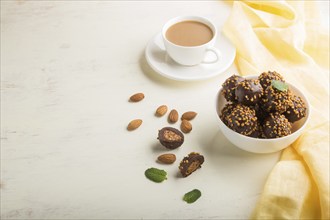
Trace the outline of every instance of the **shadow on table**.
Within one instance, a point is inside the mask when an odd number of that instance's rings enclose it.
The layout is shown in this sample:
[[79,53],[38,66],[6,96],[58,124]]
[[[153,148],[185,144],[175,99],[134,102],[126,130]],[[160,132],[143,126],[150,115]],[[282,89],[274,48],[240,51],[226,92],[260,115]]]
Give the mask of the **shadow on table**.
[[220,130],[216,132],[214,136],[209,143],[204,143],[205,148],[203,149],[205,150],[207,154],[216,155],[222,155],[240,157],[250,157],[255,155],[257,154],[250,153],[246,151],[242,150],[235,146],[222,134]]
[[254,164],[254,165],[258,164],[262,164],[262,161],[273,160],[278,160],[280,153],[260,154],[252,153],[242,150],[234,145],[226,139],[226,137],[218,130],[210,141],[201,141],[201,146],[203,146],[203,152],[205,156],[208,160],[208,163],[213,164],[213,166],[217,167],[221,169],[227,168],[227,169],[232,171],[237,170],[245,170],[247,166]]

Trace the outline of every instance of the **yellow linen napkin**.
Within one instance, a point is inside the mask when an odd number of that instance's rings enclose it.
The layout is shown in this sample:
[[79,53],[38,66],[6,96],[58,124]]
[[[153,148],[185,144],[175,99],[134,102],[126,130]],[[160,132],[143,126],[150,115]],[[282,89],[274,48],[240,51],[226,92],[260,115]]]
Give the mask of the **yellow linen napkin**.
[[258,75],[265,71],[277,71],[288,81],[304,91],[311,104],[311,119],[305,132],[296,142],[282,152],[281,160],[275,165],[266,182],[259,201],[251,217],[253,219],[330,219],[329,204],[330,197],[329,184],[329,33],[320,26],[319,13],[314,1],[283,1],[234,1],[231,14],[225,24],[223,30],[225,34],[237,48],[236,64],[241,75]]

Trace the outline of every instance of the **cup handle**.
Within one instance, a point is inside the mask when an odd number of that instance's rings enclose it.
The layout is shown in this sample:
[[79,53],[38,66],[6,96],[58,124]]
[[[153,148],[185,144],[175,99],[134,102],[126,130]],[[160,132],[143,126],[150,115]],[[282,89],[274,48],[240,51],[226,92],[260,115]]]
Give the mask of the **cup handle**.
[[220,51],[214,47],[213,47],[206,49],[206,53],[207,52],[209,51],[215,54],[216,58],[216,59],[209,61],[204,59],[202,62],[202,63],[207,64],[212,64],[218,62],[220,59]]

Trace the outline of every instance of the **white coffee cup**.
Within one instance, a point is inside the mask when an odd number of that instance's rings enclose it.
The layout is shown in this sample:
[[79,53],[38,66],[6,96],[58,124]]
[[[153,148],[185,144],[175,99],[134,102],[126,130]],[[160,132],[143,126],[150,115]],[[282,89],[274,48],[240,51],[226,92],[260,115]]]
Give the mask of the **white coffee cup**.
[[[182,65],[189,66],[197,65],[202,63],[205,64],[210,64],[218,62],[220,59],[220,54],[219,50],[214,47],[216,41],[217,35],[217,30],[214,24],[206,18],[198,16],[180,16],[172,19],[167,22],[163,27],[162,31],[162,35],[166,51],[171,58],[178,63]],[[195,21],[200,22],[208,26],[213,32],[213,36],[211,40],[204,44],[196,46],[183,46],[175,44],[170,41],[166,38],[166,32],[171,26],[175,24],[184,21]],[[216,58],[212,60],[206,60],[205,58],[207,52],[212,52]]]

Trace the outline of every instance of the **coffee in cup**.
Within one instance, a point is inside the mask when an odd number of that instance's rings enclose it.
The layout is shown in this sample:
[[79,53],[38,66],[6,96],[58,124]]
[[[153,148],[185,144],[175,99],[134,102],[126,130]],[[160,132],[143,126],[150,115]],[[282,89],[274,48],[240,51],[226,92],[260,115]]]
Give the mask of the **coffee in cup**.
[[[163,28],[162,33],[163,38],[165,47],[168,54],[173,60],[182,65],[190,66],[195,65],[202,63],[214,63],[218,61],[220,56],[220,52],[215,48],[213,46],[216,40],[217,31],[214,25],[210,21],[205,18],[197,16],[181,16],[172,19],[165,24]],[[215,60],[207,61],[205,59],[206,54],[209,50],[215,54],[216,58]]]
[[210,27],[203,23],[198,21],[190,20],[185,21],[179,22],[169,27],[165,35],[168,40],[174,44],[181,46],[186,46],[188,47],[193,46],[197,46],[205,44],[209,42],[213,37],[213,32]]

